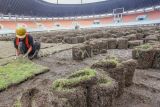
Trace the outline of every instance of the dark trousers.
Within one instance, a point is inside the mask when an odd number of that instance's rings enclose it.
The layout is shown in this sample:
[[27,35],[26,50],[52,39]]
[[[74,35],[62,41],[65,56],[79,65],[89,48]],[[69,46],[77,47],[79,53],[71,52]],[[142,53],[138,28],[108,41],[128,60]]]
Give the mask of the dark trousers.
[[[34,45],[31,52],[29,54],[29,58],[32,59],[36,57],[37,57],[39,51],[41,46],[40,42],[36,42],[38,41],[34,42]],[[20,54],[26,54],[28,50],[26,46],[23,42],[20,42],[18,46],[18,51],[19,49]]]

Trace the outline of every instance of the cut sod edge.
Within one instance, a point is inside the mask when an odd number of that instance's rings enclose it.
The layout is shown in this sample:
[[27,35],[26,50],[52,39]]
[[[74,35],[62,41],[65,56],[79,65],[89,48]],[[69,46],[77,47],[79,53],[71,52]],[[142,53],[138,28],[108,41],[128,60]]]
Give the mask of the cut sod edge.
[[13,86],[19,85],[20,84],[30,79],[31,79],[36,76],[47,72],[50,70],[47,68],[45,68],[45,69],[38,72],[31,76],[26,78],[23,80],[16,83],[13,83],[9,85],[5,88],[1,88],[0,91],[1,92]]

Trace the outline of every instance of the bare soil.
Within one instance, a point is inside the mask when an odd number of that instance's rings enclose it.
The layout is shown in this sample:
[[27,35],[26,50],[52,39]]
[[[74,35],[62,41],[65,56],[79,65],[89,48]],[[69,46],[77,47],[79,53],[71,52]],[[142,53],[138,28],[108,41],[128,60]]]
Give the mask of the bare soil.
[[[50,71],[46,73],[37,76],[23,83],[5,90],[5,91],[0,92],[0,107],[12,107],[14,102],[21,96],[21,94],[25,92],[26,90],[35,88],[39,90],[43,90],[43,92],[48,92],[51,88],[52,81],[58,78],[63,77],[73,72],[86,67],[89,67],[98,60],[103,59],[109,54],[110,55],[114,55],[118,57],[122,60],[132,59],[131,58],[132,56],[131,51],[133,50],[122,50],[114,49],[110,50],[105,54],[100,54],[95,56],[91,58],[88,58],[82,61],[74,61],[72,58],[72,49],[64,51],[54,54],[50,56],[41,58],[37,60],[34,60],[34,62],[42,65],[50,67]],[[151,69],[146,71],[140,70],[136,70],[136,72],[134,78],[134,85],[130,87],[126,88],[124,94],[119,98],[114,100],[117,100],[113,107],[160,107],[158,104],[158,100],[154,100],[153,97],[152,98],[145,94],[145,91],[153,95],[153,94],[158,96],[160,88],[159,87],[151,88],[147,88],[150,87],[150,83],[148,87],[146,84],[148,83],[139,83],[135,80],[139,80],[143,79],[144,82],[146,80],[143,78],[147,78],[148,81],[152,81],[160,84],[160,78],[155,76],[160,75],[160,71],[158,70],[155,71]],[[144,75],[141,71],[146,72],[147,72],[149,76]],[[140,91],[139,94],[134,93],[134,89],[138,91],[136,92]],[[141,93],[145,95],[140,95]],[[153,99],[153,101],[149,100]]]

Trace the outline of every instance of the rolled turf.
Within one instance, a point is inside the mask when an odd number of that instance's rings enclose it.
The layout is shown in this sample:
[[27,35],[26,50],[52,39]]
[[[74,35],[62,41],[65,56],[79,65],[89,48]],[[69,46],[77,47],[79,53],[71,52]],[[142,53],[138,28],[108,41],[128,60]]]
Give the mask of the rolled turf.
[[40,65],[38,65],[29,60],[22,58],[18,58],[20,59],[17,59],[11,62],[6,65],[2,66],[0,66],[0,91],[1,91],[9,87],[10,86],[21,83],[22,82],[38,74],[49,71],[50,70],[46,67],[44,67]]

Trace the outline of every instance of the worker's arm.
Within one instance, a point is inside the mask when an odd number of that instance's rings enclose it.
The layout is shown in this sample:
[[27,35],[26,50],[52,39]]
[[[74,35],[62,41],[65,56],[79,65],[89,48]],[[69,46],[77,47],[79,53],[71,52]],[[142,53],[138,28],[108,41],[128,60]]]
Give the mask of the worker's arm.
[[18,55],[20,54],[17,48],[16,50],[16,56],[20,56]]
[[33,43],[34,45],[33,38],[32,36],[28,36],[30,47],[27,52],[24,56],[24,57],[28,57],[28,56],[33,49]]
[[32,51],[32,47],[31,45],[27,52],[24,56],[24,57],[28,57],[29,53]]
[[19,55],[19,52],[17,48],[16,50],[16,54],[15,58],[16,60]]
[[16,37],[14,40],[14,45],[15,49],[16,53],[15,51],[16,56],[19,56],[20,54],[19,49],[18,51],[18,46],[16,46]]

